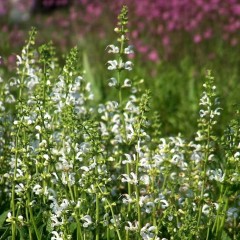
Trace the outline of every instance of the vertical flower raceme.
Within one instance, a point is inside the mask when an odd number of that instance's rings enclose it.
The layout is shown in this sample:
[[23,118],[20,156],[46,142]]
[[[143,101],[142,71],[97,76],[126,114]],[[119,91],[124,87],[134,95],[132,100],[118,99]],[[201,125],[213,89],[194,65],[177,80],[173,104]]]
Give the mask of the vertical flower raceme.
[[198,124],[199,128],[197,134],[196,141],[201,144],[202,158],[199,163],[199,170],[203,173],[200,177],[200,196],[198,218],[198,226],[199,226],[201,219],[202,208],[203,208],[202,202],[204,198],[208,195],[207,191],[208,189],[207,185],[208,170],[214,157],[214,153],[216,146],[216,138],[214,132],[214,127],[217,123],[217,118],[220,114],[221,109],[219,106],[219,100],[216,93],[216,87],[214,84],[214,78],[211,74],[211,71],[209,70],[206,77],[207,81],[203,84],[204,90],[202,96],[200,100],[200,113],[199,111],[200,116]]

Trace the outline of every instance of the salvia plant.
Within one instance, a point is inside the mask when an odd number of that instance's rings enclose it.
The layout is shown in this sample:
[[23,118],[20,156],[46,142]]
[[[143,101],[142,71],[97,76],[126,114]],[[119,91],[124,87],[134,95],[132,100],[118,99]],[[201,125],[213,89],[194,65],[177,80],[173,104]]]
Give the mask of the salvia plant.
[[115,31],[117,38],[116,43],[108,45],[106,49],[110,57],[105,66],[111,75],[106,85],[116,98],[106,102],[96,104],[90,83],[85,80],[85,73],[81,66],[79,48],[73,48],[67,57],[63,69],[58,63],[52,43],[45,44],[37,48],[35,44],[36,30],[32,29],[21,54],[17,58],[17,72],[8,80],[0,79],[0,173],[0,239],[23,240],[61,240],[116,239],[121,240],[142,239],[146,240],[195,239],[240,239],[240,122],[240,115],[238,107],[235,115],[222,136],[216,136],[215,131],[219,116],[222,112],[211,72],[208,70],[199,104],[198,130],[191,141],[179,136],[163,137],[161,131],[161,120],[157,114],[151,111],[151,103],[150,92],[141,86],[142,80],[128,78],[128,72],[133,70],[133,63],[128,56],[133,52],[133,47],[128,44],[128,10],[125,5],[121,11]]

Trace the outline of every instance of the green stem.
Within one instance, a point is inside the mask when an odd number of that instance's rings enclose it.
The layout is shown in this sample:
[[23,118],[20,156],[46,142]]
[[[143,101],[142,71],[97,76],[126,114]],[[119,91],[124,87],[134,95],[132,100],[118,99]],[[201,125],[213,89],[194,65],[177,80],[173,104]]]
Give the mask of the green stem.
[[[25,212],[27,221],[29,224],[29,217],[28,208],[25,208]],[[32,240],[32,232],[30,226],[28,229],[29,236],[29,240]]]
[[95,216],[96,220],[96,238],[94,239],[99,240],[100,239],[99,236],[100,238],[99,233],[99,219],[100,221],[99,212],[99,198],[97,192],[96,194],[96,212]]
[[[130,198],[131,196],[132,192],[131,188],[131,185],[128,181],[128,194]],[[126,169],[127,175],[130,175],[130,165],[128,162],[126,165]],[[131,203],[128,203],[128,215],[130,213],[131,209]]]
[[205,153],[204,160],[204,165],[203,176],[203,180],[201,190],[199,204],[198,218],[197,223],[197,228],[199,228],[202,213],[202,209],[203,203],[202,204],[204,192],[206,180],[207,174],[207,166],[209,154],[210,148],[210,123],[211,125],[210,121],[208,124],[207,137],[207,141]]
[[80,214],[79,209],[75,209],[74,212],[75,213],[74,217],[76,221],[77,225],[77,240],[83,240],[82,230],[81,229],[81,225],[79,220],[80,218]]
[[[138,220],[138,233],[140,238],[140,231],[142,227],[141,220],[141,209],[139,201],[140,201],[140,192],[139,185],[138,182],[135,186],[136,196],[137,212]],[[138,171],[139,157],[139,153],[137,152],[136,160],[135,173],[138,178]]]
[[33,214],[32,209],[30,205],[30,197],[28,192],[27,195],[27,204],[28,210],[30,214],[30,219],[33,225],[34,229],[37,239],[37,240],[41,240],[41,237],[36,224],[35,220],[35,216]]
[[128,240],[129,240],[129,232],[130,231],[126,230],[126,234],[125,239]]
[[222,232],[224,225],[226,216],[226,212],[228,207],[228,203],[229,199],[227,197],[226,199],[226,194],[228,189],[226,187],[226,189],[223,195],[222,200],[224,204],[224,206],[222,210],[222,213],[220,213],[221,215],[219,218],[218,224],[217,225],[216,234],[217,238],[221,238],[222,234]]
[[43,94],[43,106],[45,110],[46,93],[46,83],[47,79],[46,72],[46,63],[44,62],[43,70],[44,78]]
[[210,225],[209,225],[207,230],[207,234],[206,239],[207,240],[209,239],[210,229]]
[[[117,223],[114,212],[112,206],[108,200],[107,198],[106,200],[107,204],[110,209],[114,222]],[[117,226],[116,225],[116,229],[117,235],[119,240],[122,240],[121,235]],[[101,193],[104,194],[102,190],[98,184],[97,185]]]
[[70,193],[71,199],[74,203],[75,202],[74,195],[70,184],[68,180],[68,188]]

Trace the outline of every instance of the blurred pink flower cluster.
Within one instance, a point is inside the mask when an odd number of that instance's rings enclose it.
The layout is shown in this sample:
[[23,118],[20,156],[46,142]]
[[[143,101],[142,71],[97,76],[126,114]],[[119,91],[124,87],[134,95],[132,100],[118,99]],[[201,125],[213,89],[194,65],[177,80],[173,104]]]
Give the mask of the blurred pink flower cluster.
[[[129,6],[130,17],[129,26],[131,31],[130,38],[139,52],[152,62],[158,62],[160,59],[159,53],[161,52],[161,57],[167,56],[169,52],[176,50],[175,47],[185,44],[199,45],[212,39],[221,39],[234,46],[238,44],[240,39],[240,4],[239,0],[145,0],[107,0],[103,1],[93,0],[42,0],[42,4],[47,7],[53,5],[66,6],[71,3],[63,14],[55,12],[43,17],[42,19],[41,15],[31,17],[32,25],[42,26],[41,28],[52,34],[54,40],[59,42],[64,50],[71,44],[90,33],[95,32],[101,38],[105,38],[105,31],[109,31],[108,26],[114,28],[115,18],[124,3]],[[11,7],[5,0],[0,0],[0,16],[7,14],[8,8]],[[20,9],[23,2],[18,0],[10,0],[10,2],[14,2],[15,8],[17,3]],[[34,0],[24,0],[24,4],[28,1],[30,5],[34,4]]]
[[129,5],[130,19],[129,23],[131,32],[130,39],[134,44],[138,52],[147,57],[148,60],[158,62],[160,59],[159,53],[161,52],[161,57],[168,56],[169,53],[177,50],[176,46],[188,45],[190,44],[197,45],[213,39],[221,39],[234,46],[238,44],[240,39],[240,4],[239,0],[152,0],[133,0],[129,1],[125,0],[107,0],[103,1],[91,0],[75,0],[81,6],[78,13],[74,13],[76,22],[80,18],[85,27],[85,31],[90,31],[94,30],[99,31],[99,36],[104,36],[104,29],[107,29],[103,21],[108,16],[107,20],[112,22],[123,4]]

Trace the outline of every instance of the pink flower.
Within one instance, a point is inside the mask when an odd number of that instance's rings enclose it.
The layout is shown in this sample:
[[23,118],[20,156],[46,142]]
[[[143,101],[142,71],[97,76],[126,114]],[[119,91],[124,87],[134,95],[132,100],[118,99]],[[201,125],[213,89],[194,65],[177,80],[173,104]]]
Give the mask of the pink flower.
[[148,51],[148,47],[146,45],[142,45],[137,48],[140,53],[146,53]]
[[137,38],[139,34],[140,33],[136,30],[134,30],[134,32],[133,30],[131,34],[133,38]]
[[195,34],[193,39],[195,43],[200,43],[202,40],[202,38],[200,34],[196,34],[196,36]]
[[232,9],[233,13],[237,15],[240,15],[240,4],[237,4],[233,6]]
[[148,58],[150,61],[157,62],[159,61],[159,56],[156,50],[152,50],[148,55]]

